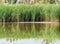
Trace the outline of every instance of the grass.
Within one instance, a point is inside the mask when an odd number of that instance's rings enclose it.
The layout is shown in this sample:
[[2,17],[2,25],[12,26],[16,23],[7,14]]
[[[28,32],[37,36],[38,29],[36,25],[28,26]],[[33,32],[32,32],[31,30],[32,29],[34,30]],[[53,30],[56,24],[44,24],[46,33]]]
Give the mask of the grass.
[[38,22],[43,21],[55,21],[60,19],[60,9],[59,11],[60,7],[59,5],[52,4],[42,5],[26,5],[22,4],[20,5],[0,5],[0,21],[13,22],[18,22],[29,21],[27,22],[34,21]]

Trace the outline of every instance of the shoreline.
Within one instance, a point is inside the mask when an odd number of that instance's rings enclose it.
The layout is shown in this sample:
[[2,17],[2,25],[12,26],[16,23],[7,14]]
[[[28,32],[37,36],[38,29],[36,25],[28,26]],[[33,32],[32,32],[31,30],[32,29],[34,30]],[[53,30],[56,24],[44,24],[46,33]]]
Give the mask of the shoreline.
[[0,22],[1,23],[28,23],[26,24],[31,23],[41,23],[45,24],[45,23],[49,24],[56,23],[60,23],[60,22]]

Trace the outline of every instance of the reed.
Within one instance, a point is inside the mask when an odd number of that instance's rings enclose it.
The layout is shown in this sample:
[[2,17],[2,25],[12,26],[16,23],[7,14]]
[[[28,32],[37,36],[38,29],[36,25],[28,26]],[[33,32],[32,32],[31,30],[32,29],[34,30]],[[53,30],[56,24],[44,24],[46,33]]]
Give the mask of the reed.
[[48,21],[58,21],[59,18],[60,20],[60,9],[59,11],[60,7],[59,5],[51,4],[47,4],[49,5],[0,5],[0,21],[13,22],[31,22],[29,21],[34,22],[35,20],[35,22]]

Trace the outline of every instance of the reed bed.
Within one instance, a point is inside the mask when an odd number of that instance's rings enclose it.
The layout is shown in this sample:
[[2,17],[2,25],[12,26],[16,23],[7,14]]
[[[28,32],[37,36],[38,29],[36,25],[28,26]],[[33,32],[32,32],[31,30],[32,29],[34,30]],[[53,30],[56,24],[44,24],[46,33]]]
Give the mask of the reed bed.
[[18,5],[0,5],[0,22],[35,22],[48,21],[55,21],[59,22],[60,20],[60,5],[51,4],[43,5],[27,5],[22,4]]

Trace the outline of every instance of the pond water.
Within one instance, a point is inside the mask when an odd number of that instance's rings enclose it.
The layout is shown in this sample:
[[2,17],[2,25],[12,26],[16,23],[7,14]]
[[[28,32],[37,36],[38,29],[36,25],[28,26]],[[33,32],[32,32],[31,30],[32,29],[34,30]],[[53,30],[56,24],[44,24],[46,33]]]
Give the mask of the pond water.
[[[46,41],[43,40],[45,39],[35,39],[32,38],[28,39],[0,39],[0,44],[47,44]],[[60,40],[53,40],[49,41],[49,43],[48,44],[60,44]]]
[[12,39],[8,40],[10,39],[6,40],[8,39],[0,39],[0,44],[44,44],[43,40],[37,39],[17,39],[19,40],[14,39],[10,40]]
[[[0,44],[60,44],[60,25],[59,23],[0,23],[0,38],[4,38],[2,39],[0,39]],[[5,38],[15,38],[15,39],[4,39]],[[48,39],[48,43],[47,40],[43,40],[43,39]],[[16,39],[17,38],[19,38],[21,39]],[[39,39],[40,38],[44,38],[42,39]],[[36,37],[37,39],[35,39]],[[58,38],[59,40],[57,40]],[[28,39],[27,40],[27,38],[28,38]],[[55,39],[55,40],[54,41],[54,39]]]

